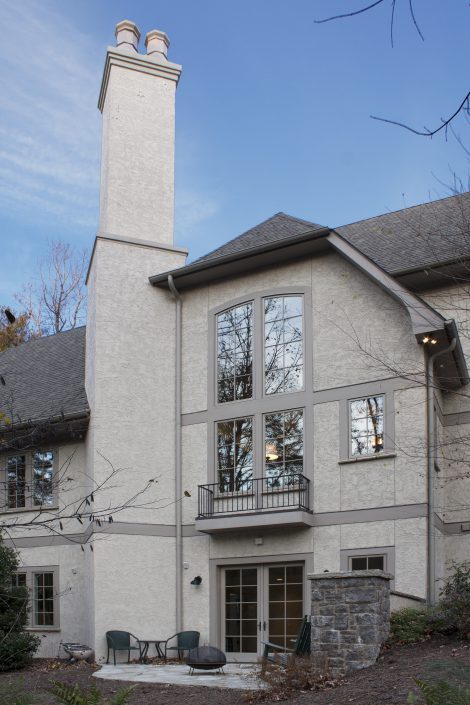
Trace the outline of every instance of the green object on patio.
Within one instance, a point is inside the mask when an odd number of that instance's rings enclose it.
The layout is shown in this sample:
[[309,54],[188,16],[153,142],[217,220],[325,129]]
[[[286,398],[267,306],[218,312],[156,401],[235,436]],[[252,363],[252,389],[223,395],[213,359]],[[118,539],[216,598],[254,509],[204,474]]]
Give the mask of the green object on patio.
[[[276,655],[278,660],[283,664],[287,661],[289,654],[299,656],[310,653],[311,649],[311,625],[309,616],[305,615],[302,621],[299,632],[295,640],[292,640],[293,644],[292,648],[270,642],[261,642],[264,646],[263,659],[265,661],[276,662]],[[270,656],[270,652],[274,653]]]
[[[106,631],[107,650],[107,663],[109,663],[109,653],[111,648],[113,650],[114,660],[114,665],[116,665],[116,651],[128,651],[128,664],[130,661],[130,652],[135,650],[139,652],[139,659],[141,660],[142,656],[141,647],[138,639],[130,632],[118,630]],[[137,645],[131,645],[131,638],[137,642]]]
[[[197,647],[199,644],[200,632],[196,631],[184,631],[177,633],[168,638],[164,644],[164,655],[166,660],[168,651],[177,651],[179,660],[181,660],[184,652]],[[176,638],[177,640],[176,645],[172,646],[168,646],[168,642]]]

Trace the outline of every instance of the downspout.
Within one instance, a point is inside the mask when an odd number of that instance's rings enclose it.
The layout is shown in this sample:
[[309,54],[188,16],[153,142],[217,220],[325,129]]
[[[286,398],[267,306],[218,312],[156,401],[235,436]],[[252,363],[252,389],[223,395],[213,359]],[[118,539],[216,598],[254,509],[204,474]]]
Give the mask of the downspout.
[[434,503],[434,471],[435,453],[434,420],[433,367],[435,359],[455,349],[458,340],[454,337],[448,347],[431,355],[427,359],[426,366],[427,428],[427,464],[428,496],[427,541],[427,602],[430,606],[435,603],[435,556]]
[[181,380],[182,374],[182,357],[181,353],[182,327],[182,304],[181,297],[174,283],[172,275],[168,275],[168,287],[175,300],[176,306],[175,357],[175,497],[176,553],[176,573],[175,577],[176,587],[176,632],[182,631],[183,625],[183,597],[182,574],[183,542],[182,533],[182,467],[181,434],[182,388]]

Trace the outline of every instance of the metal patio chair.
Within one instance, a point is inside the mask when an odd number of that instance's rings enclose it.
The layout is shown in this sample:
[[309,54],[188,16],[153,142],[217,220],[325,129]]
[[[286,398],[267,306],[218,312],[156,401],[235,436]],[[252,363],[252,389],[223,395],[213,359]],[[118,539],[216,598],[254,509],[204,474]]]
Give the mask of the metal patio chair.
[[[178,655],[179,660],[181,660],[185,652],[197,647],[199,644],[200,632],[196,631],[183,631],[173,635],[167,639],[163,646],[164,656],[166,660],[168,651],[176,651]],[[176,638],[176,645],[168,646],[168,643]]]
[[[109,663],[109,653],[111,648],[113,650],[114,660],[114,665],[116,665],[116,651],[127,651],[128,655],[128,664],[130,661],[130,651],[139,651],[139,660],[142,659],[141,647],[138,639],[130,632],[118,630],[115,630],[106,632],[107,649],[107,663]],[[131,645],[131,638],[137,642],[137,645]]]

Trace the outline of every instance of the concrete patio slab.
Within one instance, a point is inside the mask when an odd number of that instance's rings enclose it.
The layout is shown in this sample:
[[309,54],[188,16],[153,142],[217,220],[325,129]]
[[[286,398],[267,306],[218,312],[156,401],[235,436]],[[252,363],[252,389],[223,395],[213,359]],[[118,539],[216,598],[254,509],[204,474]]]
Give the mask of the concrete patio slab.
[[254,664],[227,664],[224,668],[224,674],[213,671],[196,670],[193,675],[189,675],[189,666],[182,664],[125,664],[103,665],[100,670],[93,674],[96,678],[144,683],[156,683],[171,684],[183,686],[200,686],[247,690],[256,690],[265,686],[256,678],[258,667]]

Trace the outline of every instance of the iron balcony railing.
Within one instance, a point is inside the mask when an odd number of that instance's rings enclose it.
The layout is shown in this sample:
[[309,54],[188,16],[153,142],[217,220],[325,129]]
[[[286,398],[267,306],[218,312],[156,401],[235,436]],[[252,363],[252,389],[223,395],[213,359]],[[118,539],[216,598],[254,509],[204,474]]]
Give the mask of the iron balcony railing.
[[310,511],[310,480],[300,473],[292,473],[274,477],[252,478],[239,481],[224,480],[217,483],[198,486],[198,518],[209,518],[219,515],[226,514],[294,509]]

